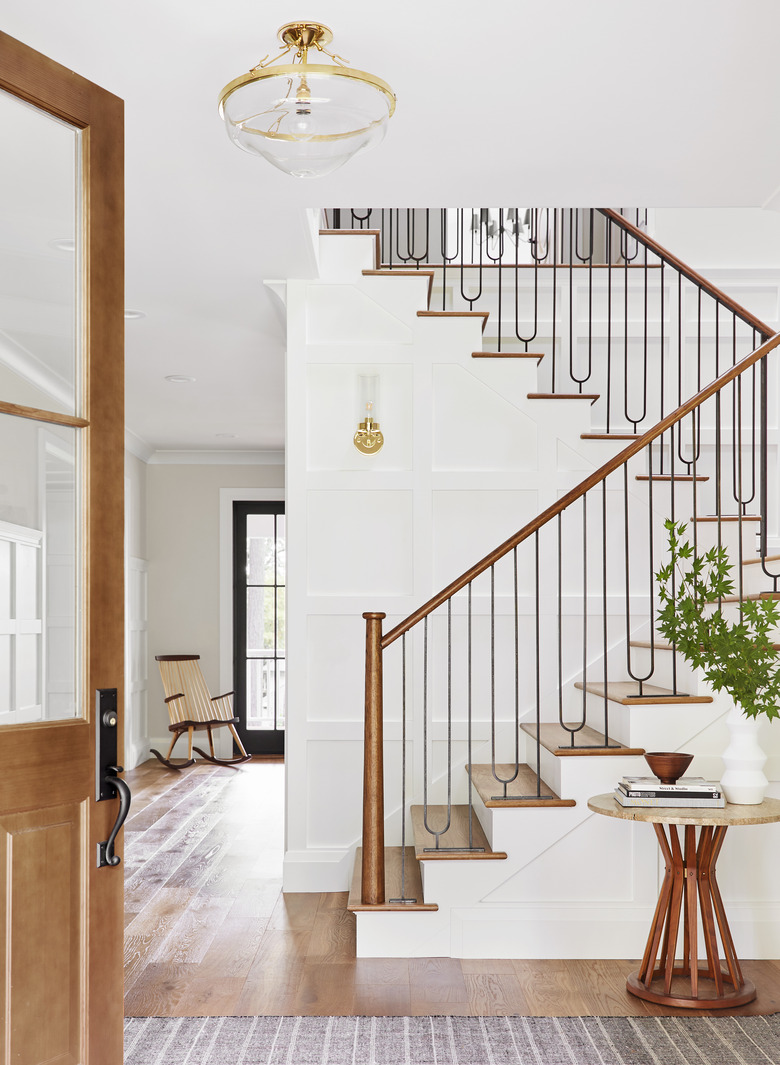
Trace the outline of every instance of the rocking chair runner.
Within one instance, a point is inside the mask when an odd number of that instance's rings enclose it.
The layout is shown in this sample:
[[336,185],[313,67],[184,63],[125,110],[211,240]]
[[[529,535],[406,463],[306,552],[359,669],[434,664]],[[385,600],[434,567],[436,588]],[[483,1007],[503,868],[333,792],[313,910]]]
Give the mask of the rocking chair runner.
[[[232,692],[211,698],[199,665],[199,655],[159,655],[154,657],[159,665],[170,718],[169,729],[174,735],[166,757],[156,750],[150,750],[166,767],[178,770],[194,764],[193,749],[206,760],[218,765],[237,765],[250,759],[235,728],[238,719],[232,715]],[[219,758],[215,755],[212,730],[219,727],[227,727],[242,755],[229,759]],[[171,757],[175,744],[185,731],[188,735],[188,753],[187,760],[172,762]],[[206,729],[208,735],[210,754],[193,745],[194,732]]]

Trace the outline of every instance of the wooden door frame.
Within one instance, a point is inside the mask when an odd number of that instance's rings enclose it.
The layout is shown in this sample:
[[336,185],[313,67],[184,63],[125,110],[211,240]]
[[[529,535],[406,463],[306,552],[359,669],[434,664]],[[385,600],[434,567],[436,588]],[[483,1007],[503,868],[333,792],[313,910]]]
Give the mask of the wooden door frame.
[[[123,751],[124,681],[124,564],[122,546],[124,531],[124,194],[124,104],[120,99],[0,31],[0,89],[82,130],[82,218],[84,245],[82,364],[84,402],[78,419],[48,418],[66,424],[84,424],[81,465],[86,474],[82,507],[85,651],[82,719],[58,724],[57,733],[63,785],[56,779],[46,782],[47,803],[56,804],[70,772],[82,771],[85,748],[94,766],[94,693],[97,688],[117,687],[120,713],[119,751]],[[114,986],[123,961],[123,896],[121,871],[97,869],[93,853],[85,856],[87,903],[81,918],[86,935],[86,1014],[82,1021],[88,1065],[122,1061],[121,1036],[124,1010],[121,996],[97,995],[102,985]],[[31,764],[29,727],[3,729],[3,743],[25,768]],[[106,838],[116,815],[116,803],[90,804],[91,841]],[[0,805],[14,807],[15,783],[11,774],[0,779]],[[0,411],[24,415],[23,411],[3,402]],[[100,1009],[89,1009],[90,1001],[99,1001]],[[90,352],[100,352],[100,360],[90,358]]]

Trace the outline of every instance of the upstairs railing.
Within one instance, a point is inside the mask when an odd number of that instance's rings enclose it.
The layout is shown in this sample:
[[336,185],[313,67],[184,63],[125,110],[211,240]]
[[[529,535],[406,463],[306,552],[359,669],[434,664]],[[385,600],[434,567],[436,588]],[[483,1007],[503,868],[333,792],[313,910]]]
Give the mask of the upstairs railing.
[[[455,804],[473,800],[472,776],[464,767],[487,763],[495,791],[492,801],[543,803],[551,796],[541,777],[542,726],[555,724],[560,744],[570,748],[615,746],[615,700],[608,697],[616,680],[624,682],[623,697],[651,702],[662,700],[655,688],[663,653],[670,661],[664,686],[680,701],[674,656],[660,649],[655,633],[655,573],[664,560],[664,520],[689,521],[695,545],[726,544],[737,570],[737,599],[759,592],[744,587],[742,563],[751,558],[751,580],[766,591],[777,591],[780,571],[768,548],[780,531],[780,488],[778,484],[778,336],[616,213],[604,210],[606,248],[621,234],[621,262],[604,266],[600,289],[585,284],[587,316],[572,333],[572,351],[585,336],[591,351],[598,336],[623,345],[624,393],[633,402],[632,384],[641,381],[639,401],[649,399],[648,381],[656,381],[654,416],[650,404],[631,423],[628,445],[389,632],[382,633],[383,613],[367,613],[363,861],[363,904],[384,904],[385,798],[390,808],[389,829],[405,860],[410,802],[420,803],[432,851],[444,847]],[[612,271],[623,273],[624,322],[641,341],[633,348],[611,328]],[[383,677],[392,669],[401,740],[383,745]],[[631,241],[641,263],[638,283],[628,279],[625,253]],[[404,866],[398,904],[409,903]],[[657,294],[651,311],[650,276]],[[464,850],[475,847],[472,833]]]
[[631,209],[624,215],[608,209],[506,208],[502,209],[326,210],[325,221],[334,228],[372,229],[380,233],[381,269],[433,269],[436,273],[431,309],[448,310],[463,308],[490,312],[484,347],[495,352],[530,351],[544,355],[539,372],[540,393],[594,395],[593,425],[607,433],[637,433],[650,427],[762,339],[763,323],[645,234],[647,211]]

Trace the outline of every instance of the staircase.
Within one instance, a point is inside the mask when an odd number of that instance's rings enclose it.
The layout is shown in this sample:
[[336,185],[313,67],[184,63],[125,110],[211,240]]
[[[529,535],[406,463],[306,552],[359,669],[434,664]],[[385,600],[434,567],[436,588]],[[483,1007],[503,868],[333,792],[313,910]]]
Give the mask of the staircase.
[[[323,232],[319,274],[330,282],[327,299],[315,295],[307,312],[336,344],[344,314],[384,314],[393,343],[422,352],[447,348],[449,360],[430,367],[441,398],[468,373],[479,423],[509,404],[513,418],[496,417],[493,439],[474,439],[466,411],[460,429],[443,421],[430,447],[439,471],[467,454],[485,479],[511,455],[534,452],[534,460],[509,471],[537,503],[520,530],[414,612],[382,632],[383,610],[368,614],[363,848],[357,851],[348,906],[356,914],[359,957],[631,957],[641,952],[657,884],[655,841],[624,824],[590,816],[587,797],[613,788],[620,775],[645,771],[645,750],[693,750],[693,772],[718,778],[728,702],[712,693],[653,632],[653,572],[663,563],[662,522],[671,515],[690,522],[698,544],[725,543],[739,575],[742,596],[776,592],[768,525],[776,510],[766,458],[747,459],[743,441],[754,423],[751,403],[765,411],[774,401],[761,372],[778,340],[736,348],[721,374],[662,410],[655,424],[616,424],[600,391],[569,387],[546,365],[557,351],[554,328],[540,331],[533,350],[485,350],[490,314],[472,309],[430,310],[438,282],[435,270],[382,269],[378,233]],[[775,909],[766,907],[760,918],[735,915],[736,936],[773,943]],[[679,392],[691,369],[681,366],[671,392]],[[768,413],[753,440],[770,441]],[[626,231],[637,244],[647,238],[630,226]],[[724,420],[725,397],[736,413]],[[661,300],[661,351],[666,321]]]

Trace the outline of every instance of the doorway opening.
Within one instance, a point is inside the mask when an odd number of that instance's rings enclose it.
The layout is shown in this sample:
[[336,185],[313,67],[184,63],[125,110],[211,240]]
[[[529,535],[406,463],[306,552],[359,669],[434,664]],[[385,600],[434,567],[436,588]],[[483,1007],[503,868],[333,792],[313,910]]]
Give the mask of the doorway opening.
[[285,605],[286,553],[284,501],[234,501],[233,506],[233,665],[234,711],[238,719],[237,730],[248,753],[259,755],[282,755],[284,751],[286,700]]

